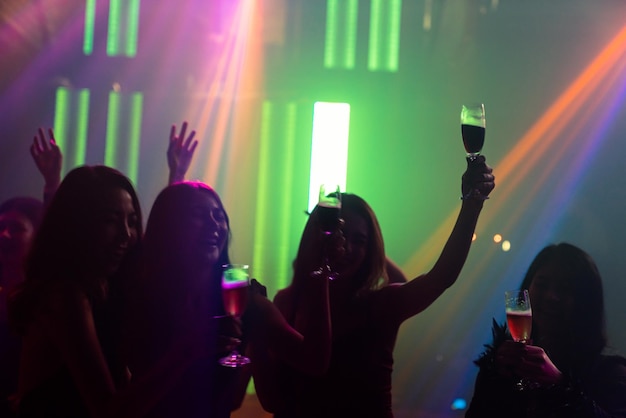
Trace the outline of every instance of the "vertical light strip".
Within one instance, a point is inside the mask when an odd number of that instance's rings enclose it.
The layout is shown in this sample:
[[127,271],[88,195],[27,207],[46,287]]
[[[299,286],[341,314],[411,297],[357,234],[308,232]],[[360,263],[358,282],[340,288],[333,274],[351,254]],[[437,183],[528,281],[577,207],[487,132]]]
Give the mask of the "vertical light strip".
[[[54,126],[55,139],[62,152],[66,153],[66,139],[69,131],[67,122],[69,118],[70,104],[70,93],[68,89],[64,87],[59,87],[56,92]],[[67,158],[63,158],[62,174],[66,172],[67,164]]]
[[137,92],[131,96],[131,104],[129,126],[129,146],[127,158],[128,167],[127,172],[128,177],[136,184],[138,179],[140,144],[142,119],[143,97],[143,93]]
[[85,16],[84,29],[83,52],[86,55],[91,55],[93,51],[94,37],[95,26],[96,8],[96,0],[86,0],[85,5]]
[[338,0],[328,0],[327,3],[326,30],[325,36],[324,65],[325,68],[334,68],[336,65],[337,37],[338,7]]
[[313,119],[310,176],[309,195],[309,210],[313,209],[318,200],[319,188],[321,184],[336,184],[340,186],[341,191],[345,191],[346,187],[349,130],[350,118],[350,104],[344,103],[315,102],[314,106]]
[[119,129],[120,101],[120,94],[112,90],[109,95],[106,135],[105,152],[104,164],[111,167],[117,167],[116,161],[117,149],[117,142],[119,141],[119,137],[118,133]]
[[127,17],[127,32],[125,46],[125,52],[126,56],[131,57],[135,57],[137,53],[137,42],[138,36],[140,5],[140,0],[128,0]]
[[86,160],[87,141],[88,133],[89,110],[90,100],[90,93],[89,89],[82,89],[78,92],[77,103],[77,112],[75,134],[74,166],[79,166],[85,164]]
[[396,72],[398,68],[402,1],[400,0],[372,0],[371,4],[368,67],[369,71],[381,71]]
[[295,103],[288,103],[285,121],[285,131],[284,154],[285,156],[284,173],[281,177],[284,183],[280,186],[280,190],[286,191],[282,196],[282,204],[279,215],[281,221],[275,224],[278,235],[278,250],[276,256],[276,262],[280,269],[276,275],[276,283],[278,290],[287,287],[290,281],[289,274],[291,270],[290,250],[291,248],[290,236],[292,231],[290,227],[293,212],[292,207],[293,198],[292,194],[294,179],[294,161],[296,138],[296,128],[297,106]]
[[335,68],[354,69],[356,58],[357,26],[358,20],[358,0],[328,0],[327,5],[325,42],[324,57],[324,68]]
[[115,56],[119,55],[120,45],[120,33],[121,7],[120,2],[123,0],[110,0],[109,15],[108,25],[107,46],[107,56]]
[[344,35],[346,40],[345,43],[344,68],[348,69],[352,69],[355,67],[356,57],[357,30],[358,16],[358,0],[348,0],[347,5],[345,29],[346,33]]
[[267,235],[266,237],[269,212],[267,199],[275,200],[270,190],[269,183],[270,155],[270,126],[273,110],[273,103],[265,101],[262,106],[261,123],[259,143],[259,157],[257,188],[257,195],[253,252],[253,263],[255,274],[259,277],[264,277],[266,272],[266,257],[263,248],[268,244]]
[[379,67],[380,59],[381,28],[382,12],[382,4],[383,0],[371,0],[370,21],[368,64],[368,68],[370,71],[374,71]]
[[386,70],[390,72],[395,72],[398,70],[399,62],[400,36],[402,8],[402,0],[389,0],[389,16],[388,47],[387,51]]

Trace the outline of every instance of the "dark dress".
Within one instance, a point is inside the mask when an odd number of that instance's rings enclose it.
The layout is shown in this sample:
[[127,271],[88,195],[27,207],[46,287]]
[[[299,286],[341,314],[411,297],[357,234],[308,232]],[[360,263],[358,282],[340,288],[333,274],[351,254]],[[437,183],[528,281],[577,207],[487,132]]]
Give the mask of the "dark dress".
[[373,317],[366,298],[353,302],[354,306],[351,310],[357,313],[354,326],[333,336],[331,361],[329,371],[321,377],[313,377],[299,373],[285,365],[281,366],[279,382],[285,403],[283,410],[275,412],[275,418],[343,418],[348,417],[371,418],[392,418],[391,382],[393,366],[393,351],[400,323],[393,325]]
[[503,337],[504,328],[494,324],[494,342],[482,356],[475,362],[480,368],[475,384],[474,394],[465,418],[472,418],[619,418],[626,417],[626,358],[614,355],[599,355],[578,371],[569,371],[566,383],[520,391],[515,388],[516,379],[506,378],[497,373],[493,365],[493,356]]
[[[19,401],[18,418],[86,418],[91,417],[67,367],[61,368],[58,372],[33,390],[23,396]],[[111,374],[117,387],[124,386],[126,378],[125,367],[119,357],[120,317],[119,304],[116,298],[112,297],[105,303],[92,303],[94,319],[97,334]]]

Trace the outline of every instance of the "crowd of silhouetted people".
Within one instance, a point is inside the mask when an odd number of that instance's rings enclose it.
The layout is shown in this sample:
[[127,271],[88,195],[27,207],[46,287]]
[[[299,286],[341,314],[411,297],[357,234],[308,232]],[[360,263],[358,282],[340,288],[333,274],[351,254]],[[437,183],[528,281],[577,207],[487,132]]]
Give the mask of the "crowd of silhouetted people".
[[[231,221],[218,193],[204,182],[184,180],[198,142],[184,122],[179,130],[172,126],[167,153],[169,180],[144,217],[135,188],[127,176],[113,168],[100,165],[77,166],[61,178],[62,154],[51,131],[39,130],[32,143],[31,156],[45,183],[43,198],[17,197],[0,204],[0,397],[0,417],[225,417],[241,406],[251,376],[262,407],[277,418],[392,418],[392,384],[393,352],[400,324],[425,310],[457,280],[468,255],[479,216],[496,182],[484,156],[469,160],[461,179],[461,197],[457,220],[432,270],[410,279],[387,257],[380,225],[372,208],[360,196],[340,192],[341,218],[332,232],[322,228],[320,206],[311,211],[297,250],[291,284],[269,301],[261,276],[248,287],[248,308],[241,318],[228,315],[223,305],[221,283],[224,267],[230,264]],[[579,247],[563,243],[546,247],[534,258],[520,287],[529,290],[533,309],[532,339],[528,344],[511,341],[506,325],[493,321],[493,341],[475,362],[479,368],[474,393],[465,417],[601,418],[626,416],[626,359],[608,354],[601,275],[591,257]],[[223,367],[217,360],[236,348],[252,360],[244,367]],[[533,383],[522,390],[517,384],[521,378]]]

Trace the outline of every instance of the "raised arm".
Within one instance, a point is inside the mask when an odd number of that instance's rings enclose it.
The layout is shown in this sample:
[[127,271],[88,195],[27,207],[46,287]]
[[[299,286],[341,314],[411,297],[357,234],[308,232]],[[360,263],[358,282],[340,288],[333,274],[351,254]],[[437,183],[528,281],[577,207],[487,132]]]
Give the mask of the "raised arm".
[[416,278],[401,286],[392,286],[382,289],[376,297],[377,303],[376,308],[380,309],[381,315],[390,315],[395,319],[401,321],[419,313],[429,306],[449,287],[455,282],[459,275],[468,255],[478,218],[485,202],[483,198],[488,196],[495,186],[495,182],[492,170],[486,163],[484,156],[479,156],[475,161],[468,161],[467,169],[462,177],[462,197],[461,208],[451,233],[438,259],[431,270],[425,274]]
[[38,135],[34,136],[33,142],[30,147],[30,152],[34,162],[44,180],[43,200],[46,207],[49,203],[60,184],[63,157],[60,149],[56,143],[53,131],[50,127],[48,130],[49,139],[47,139],[43,128],[38,128]]
[[178,182],[183,181],[191,163],[198,141],[194,139],[196,133],[194,129],[185,137],[188,125],[186,121],[181,126],[180,134],[176,135],[176,126],[172,125],[170,133],[169,145],[167,151],[167,158],[169,170],[169,177],[168,184],[172,184]]

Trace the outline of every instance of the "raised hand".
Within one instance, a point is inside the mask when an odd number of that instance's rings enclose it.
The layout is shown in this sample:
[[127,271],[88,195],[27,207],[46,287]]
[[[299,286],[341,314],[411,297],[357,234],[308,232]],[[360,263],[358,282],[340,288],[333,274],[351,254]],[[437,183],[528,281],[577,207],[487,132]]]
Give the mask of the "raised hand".
[[467,199],[482,200],[487,199],[489,195],[495,186],[495,178],[492,172],[492,168],[487,165],[485,157],[482,155],[478,155],[473,159],[467,158],[467,168],[462,177],[462,198]]
[[170,139],[167,151],[167,159],[170,172],[169,175],[169,185],[176,182],[183,181],[186,173],[189,168],[193,155],[198,144],[198,141],[194,139],[196,132],[192,131],[185,137],[188,125],[186,121],[181,126],[180,134],[176,135],[176,126],[172,125],[170,133]]
[[58,187],[60,183],[63,157],[61,151],[55,141],[53,131],[50,127],[48,130],[49,139],[47,139],[43,128],[38,128],[38,135],[34,136],[33,142],[29,149],[34,162],[43,177],[45,182],[44,191],[44,200],[48,200]]

